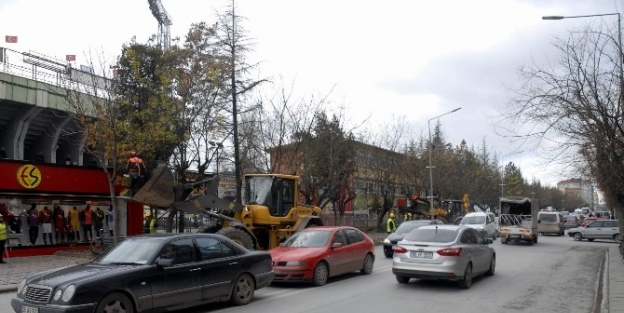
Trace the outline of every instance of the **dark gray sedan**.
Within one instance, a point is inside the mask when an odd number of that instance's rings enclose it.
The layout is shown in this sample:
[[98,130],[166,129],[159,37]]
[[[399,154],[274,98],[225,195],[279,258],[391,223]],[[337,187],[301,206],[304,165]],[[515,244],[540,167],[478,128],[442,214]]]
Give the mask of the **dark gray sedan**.
[[255,290],[270,285],[274,277],[270,253],[263,251],[249,251],[224,236],[213,234],[155,234],[130,237],[117,245],[110,252],[93,262],[56,269],[28,276],[19,283],[16,298],[12,299],[11,304],[15,312],[28,313],[63,312],[143,312],[176,310],[218,301],[230,301],[235,305],[243,305],[251,302]]

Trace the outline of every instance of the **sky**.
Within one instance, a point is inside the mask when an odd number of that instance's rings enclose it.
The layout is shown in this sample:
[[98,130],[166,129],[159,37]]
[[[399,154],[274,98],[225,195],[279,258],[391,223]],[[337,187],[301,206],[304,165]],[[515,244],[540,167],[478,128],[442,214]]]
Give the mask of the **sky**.
[[[489,150],[503,163],[513,162],[520,167],[525,178],[551,185],[569,177],[556,165],[546,163],[534,146],[501,135],[497,125],[502,107],[510,102],[513,89],[522,83],[517,73],[519,67],[533,64],[540,65],[559,58],[551,43],[555,37],[568,38],[570,31],[591,23],[616,24],[616,16],[544,21],[540,18],[545,15],[587,15],[620,12],[624,3],[613,0],[473,0],[469,1],[457,0],[236,0],[237,14],[245,18],[243,26],[254,43],[254,51],[249,54],[250,63],[259,62],[257,77],[269,77],[278,84],[293,85],[299,95],[330,94],[331,108],[345,107],[345,116],[352,123],[380,129],[403,116],[412,136],[427,135],[429,123],[433,129],[436,121],[431,119],[457,108],[462,109],[439,119],[447,141],[456,146],[464,139],[470,145],[480,146],[485,141]],[[33,51],[62,60],[69,54],[76,55],[75,65],[87,64],[88,54],[100,54],[113,61],[123,45],[134,37],[142,43],[158,31],[158,25],[149,8],[148,0],[0,0],[0,36],[18,36],[18,42],[0,44],[19,52]],[[202,22],[215,23],[215,12],[223,12],[231,0],[160,0],[173,22],[171,29],[172,38],[185,36],[192,23]]]

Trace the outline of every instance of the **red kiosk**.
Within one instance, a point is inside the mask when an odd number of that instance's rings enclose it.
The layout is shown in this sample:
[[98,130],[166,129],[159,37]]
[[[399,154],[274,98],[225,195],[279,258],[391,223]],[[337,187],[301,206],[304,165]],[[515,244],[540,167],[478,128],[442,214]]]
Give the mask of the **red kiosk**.
[[[78,249],[88,249],[88,243],[85,242],[84,225],[79,221],[75,246],[70,247],[66,236],[62,237],[56,236],[55,221],[47,218],[45,207],[52,210],[59,205],[69,224],[76,213],[80,212],[88,206],[95,211],[101,210],[104,214],[103,229],[107,231],[113,228],[114,219],[119,217],[121,237],[142,233],[143,204],[118,200],[119,216],[114,216],[107,177],[102,168],[42,163],[6,159],[0,161],[0,210],[9,231],[7,246],[11,257],[42,255],[49,255],[61,250]],[[44,242],[44,234],[50,232],[50,225],[44,225],[44,222],[51,222],[51,240]],[[124,188],[117,184],[114,189],[117,194]],[[95,238],[97,229],[93,229],[89,237]],[[38,219],[30,218],[36,214]]]

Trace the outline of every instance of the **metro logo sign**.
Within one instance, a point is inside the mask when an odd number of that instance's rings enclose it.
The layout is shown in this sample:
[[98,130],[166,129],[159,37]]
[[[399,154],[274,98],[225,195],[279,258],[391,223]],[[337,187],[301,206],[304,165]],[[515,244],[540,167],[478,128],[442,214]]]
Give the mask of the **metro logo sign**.
[[40,184],[42,180],[42,176],[40,171],[35,165],[27,164],[20,167],[17,172],[17,180],[20,185],[25,188],[30,189],[36,188]]

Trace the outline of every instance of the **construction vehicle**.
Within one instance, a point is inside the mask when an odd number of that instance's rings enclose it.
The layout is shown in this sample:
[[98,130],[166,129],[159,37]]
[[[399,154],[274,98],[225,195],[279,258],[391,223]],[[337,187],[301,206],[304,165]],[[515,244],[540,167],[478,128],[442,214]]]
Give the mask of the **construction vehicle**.
[[279,174],[244,174],[243,203],[238,203],[232,199],[218,198],[218,175],[206,180],[183,185],[181,189],[186,190],[208,184],[206,192],[191,196],[186,199],[176,199],[176,195],[180,195],[180,187],[174,189],[174,181],[172,171],[162,163],[152,172],[152,178],[130,199],[152,207],[163,208],[174,207],[183,212],[195,214],[205,214],[209,219],[208,226],[203,227],[202,232],[217,233],[232,239],[239,244],[249,249],[267,250],[277,246],[295,232],[307,227],[323,225],[320,215],[321,211],[320,207],[304,205],[298,202],[299,195],[298,176]]
[[522,241],[526,242],[530,245],[537,243],[539,234],[536,220],[537,221],[538,206],[537,201],[532,201],[529,197],[515,196],[509,196],[500,198],[498,210],[499,216],[499,234],[502,245],[512,241]]
[[422,219],[437,219],[446,224],[452,223],[454,224],[458,224],[462,217],[468,213],[475,211],[470,202],[470,198],[468,194],[464,194],[461,200],[451,199],[445,199],[441,200],[434,198],[434,204],[432,209],[432,207],[429,199],[422,199],[416,194],[414,194],[411,199],[411,205],[406,210],[416,216],[418,216]]

